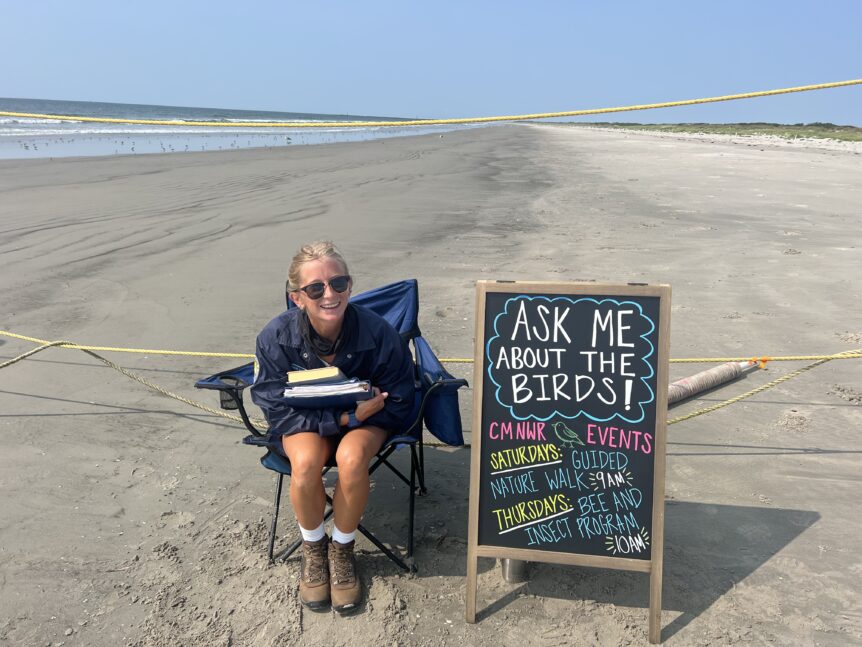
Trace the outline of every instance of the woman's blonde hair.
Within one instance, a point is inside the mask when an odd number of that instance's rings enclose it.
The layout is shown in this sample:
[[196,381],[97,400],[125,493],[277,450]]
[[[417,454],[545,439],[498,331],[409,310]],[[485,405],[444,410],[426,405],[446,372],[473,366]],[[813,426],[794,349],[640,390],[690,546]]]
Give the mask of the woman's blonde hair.
[[329,241],[317,241],[303,245],[293,258],[289,268],[286,288],[288,292],[297,292],[300,288],[299,281],[300,268],[304,263],[326,257],[334,258],[342,265],[345,274],[349,274],[349,270],[345,260],[333,242]]

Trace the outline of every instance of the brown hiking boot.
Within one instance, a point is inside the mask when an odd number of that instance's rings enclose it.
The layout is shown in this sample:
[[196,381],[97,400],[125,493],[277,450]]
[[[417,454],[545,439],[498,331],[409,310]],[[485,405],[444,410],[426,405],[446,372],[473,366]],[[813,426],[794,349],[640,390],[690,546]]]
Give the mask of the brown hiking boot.
[[301,577],[299,587],[299,596],[302,604],[312,610],[324,610],[330,606],[330,583],[327,554],[329,538],[325,536],[321,540],[314,542],[304,541],[301,563]]
[[331,584],[331,597],[333,609],[339,614],[344,615],[352,613],[359,609],[362,599],[362,587],[357,574],[354,553],[355,540],[343,545],[332,540],[329,550],[329,569]]

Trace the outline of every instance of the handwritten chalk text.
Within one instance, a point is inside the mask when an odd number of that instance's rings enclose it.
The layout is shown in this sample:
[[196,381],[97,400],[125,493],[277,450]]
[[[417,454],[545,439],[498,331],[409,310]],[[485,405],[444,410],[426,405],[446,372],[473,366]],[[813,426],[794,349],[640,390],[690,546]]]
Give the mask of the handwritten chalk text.
[[629,463],[629,459],[627,455],[619,451],[609,452],[602,450],[578,450],[576,449],[572,451],[572,465],[575,469],[588,470],[594,469],[615,471],[625,469]]
[[568,517],[560,517],[560,518],[526,527],[523,529],[528,538],[528,546],[552,543],[557,543],[564,539],[573,537],[572,531],[570,527]]
[[509,468],[525,469],[540,464],[549,464],[562,461],[562,454],[555,445],[549,443],[537,445],[528,445],[500,450],[490,454],[490,464],[493,470],[500,471]]
[[499,476],[490,481],[491,491],[494,499],[503,498],[516,494],[536,493],[538,490],[534,481],[533,472],[531,471]]
[[512,506],[493,510],[500,531],[507,532],[523,525],[545,520],[559,515],[572,509],[571,502],[562,494],[553,494],[542,498],[519,502]]
[[581,538],[587,539],[598,536],[602,536],[624,534],[637,530],[639,526],[632,512],[628,512],[622,515],[615,513],[582,516],[576,519],[576,526]]
[[545,427],[545,422],[518,422],[513,424],[512,422],[495,422],[490,422],[488,435],[491,440],[537,440],[546,441],[543,431]]
[[616,449],[623,449],[639,451],[645,454],[650,454],[653,448],[652,443],[652,434],[634,430],[628,430],[612,426],[603,426],[598,424],[588,423],[587,427],[586,442],[588,444],[605,446]]

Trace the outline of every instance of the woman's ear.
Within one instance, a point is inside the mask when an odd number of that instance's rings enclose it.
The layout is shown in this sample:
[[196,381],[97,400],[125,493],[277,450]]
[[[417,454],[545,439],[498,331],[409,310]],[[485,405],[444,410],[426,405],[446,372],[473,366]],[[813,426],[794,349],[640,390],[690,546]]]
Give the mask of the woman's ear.
[[289,292],[289,296],[294,305],[301,309],[303,308],[300,295],[296,292]]

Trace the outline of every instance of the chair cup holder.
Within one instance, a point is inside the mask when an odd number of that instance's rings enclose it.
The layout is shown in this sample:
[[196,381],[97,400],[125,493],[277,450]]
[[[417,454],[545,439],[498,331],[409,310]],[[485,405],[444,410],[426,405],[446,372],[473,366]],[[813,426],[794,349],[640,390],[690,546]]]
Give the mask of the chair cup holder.
[[219,391],[220,403],[221,408],[225,410],[234,410],[238,409],[238,405],[234,396],[233,391]]

